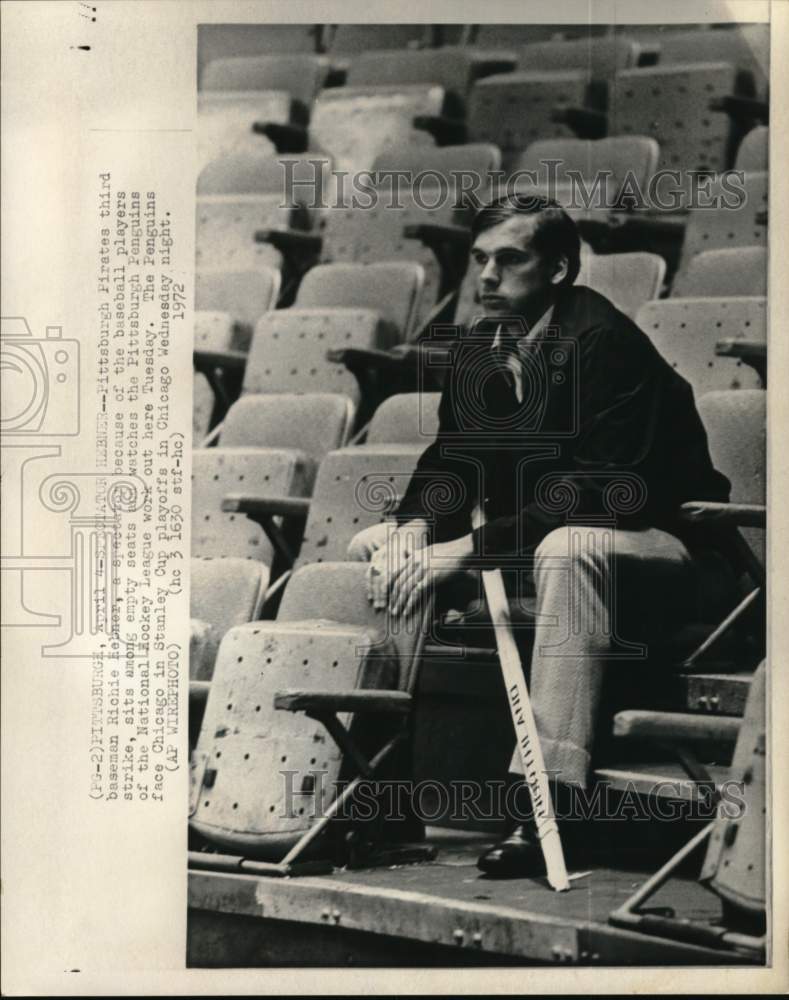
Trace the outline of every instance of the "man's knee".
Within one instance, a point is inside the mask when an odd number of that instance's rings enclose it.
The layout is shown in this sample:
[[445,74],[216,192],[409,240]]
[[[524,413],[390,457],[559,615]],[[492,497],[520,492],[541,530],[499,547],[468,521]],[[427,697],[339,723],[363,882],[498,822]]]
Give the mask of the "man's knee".
[[535,551],[535,576],[552,569],[569,571],[593,569],[597,571],[607,570],[610,566],[614,551],[614,532],[610,529],[589,526],[573,525],[554,529],[540,542]]

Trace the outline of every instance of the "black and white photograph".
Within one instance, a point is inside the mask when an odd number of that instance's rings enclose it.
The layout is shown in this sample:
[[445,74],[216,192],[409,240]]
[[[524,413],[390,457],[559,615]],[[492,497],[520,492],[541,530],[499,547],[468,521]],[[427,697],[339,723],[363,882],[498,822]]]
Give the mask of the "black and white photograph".
[[769,23],[691,24],[215,24],[199,26],[192,514],[188,964],[197,966],[336,965],[741,965],[767,962],[765,539],[769,83]]
[[1,637],[3,996],[732,994],[789,992],[786,631],[787,365],[786,133],[788,6],[783,0],[517,0],[378,3],[348,0],[2,0]]

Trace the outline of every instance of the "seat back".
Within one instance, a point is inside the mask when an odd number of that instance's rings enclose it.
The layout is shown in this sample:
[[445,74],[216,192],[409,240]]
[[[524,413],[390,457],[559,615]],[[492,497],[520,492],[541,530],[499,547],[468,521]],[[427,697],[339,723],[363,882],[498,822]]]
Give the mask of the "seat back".
[[276,157],[276,148],[268,138],[254,131],[255,123],[289,124],[293,120],[294,105],[290,93],[271,90],[250,92],[214,91],[201,93],[198,98],[197,136],[198,162],[201,167],[239,152],[261,152],[272,157]]
[[448,102],[444,109],[451,117],[461,117],[465,112],[465,97],[473,81],[474,63],[469,51],[462,48],[441,48],[428,50],[396,49],[378,50],[361,54],[352,61],[348,71],[347,82],[349,86],[368,86],[418,84],[431,84],[443,87]]
[[587,24],[556,24],[522,23],[511,24],[501,23],[487,23],[473,26],[471,41],[475,46],[492,48],[513,49],[533,43],[561,39],[587,37],[605,29],[601,27],[596,28]]
[[192,490],[192,555],[198,557],[236,557],[258,560],[270,566],[273,554],[272,546],[262,528],[242,514],[222,512],[221,506],[223,498],[231,493],[252,492],[275,496],[300,496],[306,493],[308,460],[305,455],[292,449],[220,448],[198,448],[193,451]]
[[258,56],[264,53],[289,53],[302,52],[313,53],[321,50],[322,26],[304,23],[277,24],[265,23],[218,23],[214,24],[199,24],[198,29],[198,65],[200,84],[202,88],[205,69],[213,60],[239,56]]
[[721,389],[756,389],[761,387],[759,377],[753,369],[738,359],[716,356],[715,348],[718,341],[733,338],[766,341],[766,300],[760,297],[740,298],[667,299],[647,303],[638,312],[636,322],[650,338],[666,360],[690,382],[696,395]]
[[[766,390],[755,390],[721,391],[705,393],[698,401],[698,410],[707,432],[710,452],[715,468],[727,476],[731,484],[731,503],[764,504],[766,500]],[[740,530],[763,565],[765,560],[765,532],[755,529]]]
[[190,617],[210,624],[222,635],[233,627],[259,618],[268,581],[268,567],[258,561],[234,557],[219,558],[192,558],[190,564]]
[[289,309],[272,311],[264,315],[256,326],[245,371],[242,393],[334,393],[346,396],[358,405],[360,398],[360,388],[355,376],[342,364],[329,361],[326,356],[328,350],[354,347],[383,350],[392,347],[396,341],[396,333],[375,311],[366,309]]
[[619,70],[638,65],[639,48],[637,43],[621,35],[611,36],[539,41],[525,45],[520,51],[518,68],[525,71],[559,71],[584,70],[590,79],[606,80]]
[[764,172],[768,170],[769,154],[769,126],[756,126],[745,135],[738,148],[733,169],[748,172]]
[[768,84],[769,42],[769,24],[752,24],[746,33],[743,29],[674,31],[661,36],[659,58],[661,65],[697,62],[726,62],[735,67],[738,73],[738,78],[735,92],[749,96],[764,93]]
[[536,72],[496,74],[477,81],[474,85],[469,99],[468,126],[470,136],[474,141],[496,144],[501,150],[505,167],[530,144],[539,139],[574,137],[570,127],[552,119],[556,107],[581,107],[587,104],[587,75],[581,71],[555,72]]
[[352,172],[369,170],[376,158],[388,150],[408,145],[435,145],[432,137],[427,132],[413,128],[413,118],[420,115],[436,116],[442,113],[445,95],[442,87],[430,85],[404,85],[390,86],[348,87],[329,88],[321,93],[314,105],[310,127],[310,149],[332,155],[336,168]]
[[290,203],[317,211],[321,193],[325,196],[330,192],[331,174],[331,159],[315,155],[272,155],[263,142],[257,145],[255,136],[244,148],[222,155],[206,164],[199,174],[197,185],[198,195],[278,195],[283,203]]
[[194,316],[194,343],[195,349],[218,351],[231,350],[244,350],[248,347],[251,331],[248,327],[234,321],[228,312],[196,310]]
[[[641,191],[645,191],[659,161],[659,148],[655,139],[647,136],[628,135],[611,137],[597,140],[569,139],[548,139],[535,141],[515,160],[514,169],[530,170],[537,174],[538,184],[544,177],[546,182],[554,175],[558,184],[569,183],[568,170],[590,182],[611,174],[608,189],[616,199],[626,178],[636,181]],[[550,161],[560,161],[557,165],[548,167]]]
[[718,172],[727,168],[728,146],[731,128],[729,118],[725,113],[710,111],[710,101],[733,93],[735,72],[729,63],[695,63],[673,66],[659,66],[621,70],[615,76],[610,100],[609,135],[637,134],[651,136],[658,141],[660,152],[658,168],[684,172],[691,170]]
[[304,228],[303,214],[282,207],[282,193],[265,195],[201,196],[197,199],[196,264],[197,270],[259,271],[271,268],[280,269],[281,255],[270,244],[255,243],[255,234],[259,229],[276,228]]
[[256,271],[200,271],[196,273],[195,309],[199,311],[217,312],[229,314],[233,322],[245,325],[251,329],[263,314],[276,306],[281,282],[280,272],[273,268],[261,268]]
[[[459,172],[472,172],[481,178],[481,187],[490,171],[498,169],[501,163],[501,153],[497,146],[489,143],[468,143],[462,145],[440,146],[426,146],[422,145],[389,150],[377,158],[373,165],[373,170],[408,171],[413,179],[418,175],[428,172],[441,175],[449,183],[456,182]],[[406,179],[402,188],[410,190],[412,180]],[[433,178],[433,182],[438,182],[439,178]]]
[[766,296],[768,259],[767,248],[760,246],[708,250],[697,254],[689,260],[684,270],[677,275],[672,285],[671,295],[675,297],[709,297]]
[[351,308],[374,309],[396,330],[398,342],[407,340],[420,309],[425,277],[423,267],[415,262],[402,260],[383,263],[334,263],[317,265],[307,271],[299,286],[294,305],[299,309],[320,308]]
[[330,65],[325,57],[303,53],[227,57],[214,60],[205,67],[202,78],[202,91],[285,91],[300,105],[303,118],[325,80]]
[[344,560],[352,537],[364,528],[384,521],[395,500],[404,493],[423,448],[420,444],[367,447],[349,447],[329,453],[319,467],[297,565]]
[[372,207],[363,210],[349,206],[332,209],[328,214],[324,234],[323,261],[354,261],[368,263],[401,260],[420,263],[424,273],[423,294],[414,320],[420,326],[437,300],[441,284],[441,269],[434,253],[420,241],[406,236],[403,229],[410,224],[470,225],[473,213],[470,207],[456,207],[454,194],[440,185],[422,185],[418,193],[400,189],[397,203],[393,202],[390,189],[385,185],[377,193],[377,197]]
[[[691,210],[682,247],[679,269],[680,275],[697,254],[703,251],[732,247],[765,246],[767,241],[767,227],[765,222],[759,219],[759,214],[767,208],[768,188],[768,173],[745,174],[743,184],[737,183],[737,189],[732,191],[732,177],[717,178],[710,186],[704,198],[705,205],[710,203],[712,199],[720,199],[721,209],[713,209],[701,206]],[[732,206],[724,208],[724,204]]]
[[316,467],[327,452],[345,446],[352,428],[355,410],[351,401],[347,396],[324,393],[282,394],[246,394],[231,406],[222,424],[219,448],[276,448],[295,449],[307,456]]
[[409,444],[420,445],[424,448],[435,440],[438,429],[438,411],[441,395],[438,391],[433,393],[402,393],[390,397],[379,405],[370,421],[365,445],[394,444]]
[[191,680],[211,680],[219,644],[223,636],[230,628],[259,617],[269,579],[269,568],[260,562],[236,558],[214,559],[193,559],[191,560],[190,583],[190,614],[191,618],[189,667]]
[[657,298],[662,287],[666,266],[664,258],[652,253],[633,252],[629,253],[600,255],[583,254],[581,258],[581,271],[575,283],[588,286],[603,295],[632,319],[644,304]]
[[339,24],[334,26],[328,50],[335,54],[350,54],[361,53],[371,50],[381,50],[417,48],[430,44],[430,25],[424,23],[418,24],[393,24],[370,23],[366,24]]

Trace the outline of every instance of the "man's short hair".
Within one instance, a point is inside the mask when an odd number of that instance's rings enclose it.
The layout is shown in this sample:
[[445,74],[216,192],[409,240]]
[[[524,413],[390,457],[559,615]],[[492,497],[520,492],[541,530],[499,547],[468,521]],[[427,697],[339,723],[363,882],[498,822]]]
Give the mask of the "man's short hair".
[[539,195],[505,194],[479,209],[472,222],[471,232],[474,240],[481,233],[494,227],[515,216],[524,215],[537,217],[531,244],[544,260],[556,263],[562,256],[568,260],[568,272],[559,287],[567,287],[574,283],[580,271],[580,251],[581,241],[576,224],[562,207],[553,199]]

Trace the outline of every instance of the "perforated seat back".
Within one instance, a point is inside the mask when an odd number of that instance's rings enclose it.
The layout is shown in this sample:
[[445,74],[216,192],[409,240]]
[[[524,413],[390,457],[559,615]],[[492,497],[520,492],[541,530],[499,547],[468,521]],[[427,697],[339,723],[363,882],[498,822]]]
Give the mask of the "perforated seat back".
[[211,841],[277,860],[333,798],[343,758],[322,724],[301,714],[277,711],[272,704],[276,693],[287,688],[345,691],[371,684],[371,673],[386,686],[396,677],[397,663],[393,655],[386,662],[366,654],[380,645],[377,629],[313,620],[306,629],[304,623],[280,622],[251,623],[231,629],[221,642],[193,764],[196,790],[190,810],[192,826]]
[[764,172],[768,170],[769,154],[769,126],[756,126],[745,135],[738,148],[733,169],[748,172]]
[[416,318],[416,324],[421,325],[430,309],[436,303],[440,289],[441,271],[434,253],[420,241],[404,236],[404,228],[410,224],[471,225],[472,213],[470,208],[456,208],[454,196],[436,186],[424,185],[417,196],[406,190],[400,190],[398,201],[402,207],[394,207],[388,189],[382,190],[373,206],[363,211],[352,207],[338,207],[329,211],[324,235],[323,258],[326,262],[343,261],[371,262],[405,260],[419,263],[424,271],[423,291]]
[[254,123],[268,123],[285,124],[290,123],[293,115],[293,100],[286,91],[271,91],[253,92],[228,92],[214,91],[200,94],[198,98],[197,136],[198,162],[201,167],[236,153],[247,151],[263,153],[272,157],[276,156],[276,148],[269,139],[253,130]]
[[197,270],[253,271],[271,268],[281,269],[281,254],[270,245],[255,242],[255,234],[259,229],[274,228],[302,228],[298,214],[282,207],[282,195],[226,196],[200,196],[197,200],[196,262]]
[[297,393],[328,392],[347,396],[357,405],[360,398],[360,388],[356,377],[342,364],[329,361],[326,356],[328,350],[351,347],[387,349],[396,342],[395,330],[384,322],[376,311],[360,309],[273,310],[261,318],[255,330],[246,367],[242,391],[246,393]]
[[[718,178],[710,185],[708,194],[704,198],[704,205],[709,204],[713,198],[720,198],[721,209],[702,207],[691,210],[684,238],[679,271],[683,272],[695,255],[703,251],[731,247],[764,246],[767,240],[767,225],[757,217],[767,209],[768,177],[766,173],[745,174],[743,185],[736,181],[736,187],[732,188],[732,177],[727,178],[728,191],[724,185],[724,179]],[[723,208],[724,203],[732,207]]]
[[590,79],[606,80],[618,70],[637,65],[639,50],[637,43],[622,36],[603,37],[534,42],[523,47],[520,51],[518,68],[527,71],[558,71],[581,70],[587,73]]
[[632,318],[645,303],[657,298],[662,286],[666,268],[665,260],[657,254],[635,252],[631,253],[600,255],[582,255],[580,273],[575,284],[588,286],[606,297],[621,310]]
[[610,102],[609,135],[648,135],[656,139],[660,148],[658,168],[683,171],[696,170],[716,172],[726,169],[731,121],[726,114],[709,110],[710,101],[733,93],[735,72],[731,64],[721,63],[693,64],[648,67],[623,70],[615,75]]
[[350,447],[329,453],[319,468],[297,565],[344,560],[352,536],[364,528],[383,521],[397,497],[403,495],[419,457],[424,448],[420,445],[379,445],[375,447]]
[[205,68],[202,79],[202,91],[284,91],[301,104],[305,111],[311,104],[323,84],[329,68],[328,60],[323,56],[301,53],[293,54],[246,56],[237,56],[213,60]]
[[747,32],[741,29],[676,31],[661,36],[659,58],[662,65],[695,62],[726,62],[735,67],[740,75],[736,91],[749,95],[753,93],[763,94],[768,84],[769,42],[769,25],[765,24],[747,25]]
[[219,558],[192,558],[190,565],[190,617],[210,623],[222,635],[232,627],[254,620],[259,616],[269,577],[268,567],[258,561],[231,557]]
[[351,430],[355,412],[351,400],[346,396],[321,393],[302,394],[250,394],[243,396],[230,407],[222,425],[219,447],[292,448],[304,453],[317,465],[327,452],[345,445]]
[[[549,181],[553,175],[559,183],[570,181],[566,172],[573,171],[581,177],[592,182],[610,172],[612,194],[617,194],[626,178],[635,179],[641,191],[646,191],[649,180],[655,172],[659,157],[659,148],[656,140],[649,136],[611,136],[597,140],[571,139],[548,139],[535,141],[515,160],[513,168],[533,171],[537,174],[538,182]],[[587,188],[591,195],[593,189],[590,183]],[[551,166],[551,161],[561,161],[555,166]]]
[[501,149],[505,167],[509,165],[514,157],[536,140],[556,137],[573,137],[573,132],[568,126],[553,120],[554,109],[558,107],[581,107],[586,105],[587,80],[584,72],[573,71],[569,72],[522,72],[493,75],[477,81],[474,85],[469,99],[468,118],[469,134],[474,141],[493,143]]
[[282,277],[277,269],[262,267],[255,271],[197,271],[196,276],[195,309],[228,313],[234,321],[252,328],[263,313],[276,306]]
[[715,355],[715,348],[718,341],[735,337],[766,342],[766,303],[764,298],[721,298],[669,299],[647,303],[639,311],[635,321],[650,338],[666,360],[690,382],[697,397],[703,393],[723,389],[755,389],[761,387],[759,377],[753,369],[739,360]]
[[767,291],[767,278],[768,256],[766,247],[753,246],[710,250],[697,254],[690,259],[684,271],[677,275],[672,285],[672,297],[708,297],[763,296]]
[[192,491],[192,555],[200,557],[222,557],[233,556],[258,560],[270,566],[272,557],[272,547],[262,528],[243,514],[222,512],[221,507],[223,497],[233,493],[249,493],[274,496],[294,496],[305,495],[308,458],[293,449],[286,450],[243,448],[206,448],[193,450]]
[[366,445],[393,444],[415,444],[425,448],[434,441],[438,430],[438,409],[442,393],[405,393],[392,396],[379,405],[371,420],[366,439]]
[[348,71],[347,82],[349,86],[370,86],[416,84],[431,84],[441,86],[452,104],[444,110],[452,116],[460,116],[465,112],[464,99],[473,81],[474,63],[469,52],[461,48],[441,48],[428,50],[388,49],[362,53],[353,60]]
[[206,376],[200,372],[195,372],[193,376],[193,390],[192,423],[193,437],[197,442],[209,432],[215,401],[215,397]]
[[[729,478],[731,485],[731,503],[765,504],[766,500],[766,390],[742,390],[735,392],[710,392],[699,399],[698,410],[707,432],[710,451],[715,467]],[[765,563],[766,541],[765,531],[745,528],[741,532],[761,562]]]
[[407,340],[420,306],[425,278],[424,268],[414,261],[394,261],[383,263],[334,263],[317,265],[307,271],[300,284],[294,305],[299,308],[360,308],[377,310],[385,320],[396,329],[398,342]]
[[421,115],[440,115],[444,105],[444,91],[439,86],[423,85],[330,88],[324,91],[315,102],[310,125],[310,148],[332,155],[337,169],[352,171],[369,170],[376,158],[387,150],[408,144],[435,145],[429,133],[413,128],[413,117]]
[[248,346],[251,332],[250,328],[234,321],[229,313],[216,311],[196,310],[194,316],[194,348],[198,349],[218,351],[231,350],[245,350]]

